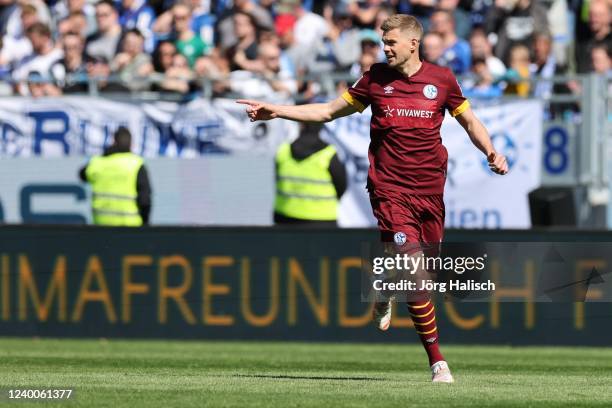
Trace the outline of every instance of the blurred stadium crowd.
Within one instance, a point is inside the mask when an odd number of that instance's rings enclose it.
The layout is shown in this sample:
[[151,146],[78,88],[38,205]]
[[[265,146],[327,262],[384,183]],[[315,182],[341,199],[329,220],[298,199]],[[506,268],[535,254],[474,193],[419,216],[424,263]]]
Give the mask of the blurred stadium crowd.
[[238,94],[249,97],[267,97],[276,95],[314,101],[321,94],[320,81],[311,79],[341,74],[347,79],[356,78],[372,64],[384,60],[379,26],[385,18],[397,12],[416,15],[427,30],[421,44],[423,58],[438,64],[448,66],[460,77],[466,95],[486,98],[506,94],[545,97],[553,92],[580,93],[580,84],[574,80],[558,85],[546,81],[535,83],[525,80],[566,74],[596,72],[611,76],[612,0],[606,0],[301,0],[71,0],[0,0],[0,27],[2,43],[0,55],[0,95],[52,96],[87,92],[92,79],[99,93],[155,91],[193,97],[201,92],[203,84],[210,83],[212,95]]

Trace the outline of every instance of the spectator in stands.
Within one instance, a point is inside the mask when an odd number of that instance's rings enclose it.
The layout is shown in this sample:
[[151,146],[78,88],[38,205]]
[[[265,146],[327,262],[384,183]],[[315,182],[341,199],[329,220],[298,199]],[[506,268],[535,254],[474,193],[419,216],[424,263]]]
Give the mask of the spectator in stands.
[[397,5],[398,12],[405,14],[410,14],[416,17],[420,21],[423,26],[425,32],[430,31],[430,16],[434,11],[436,7],[438,0],[410,0],[408,1],[400,1]]
[[[553,40],[552,48],[552,52],[558,64],[568,67],[569,61],[569,56],[570,46],[574,44],[574,40],[572,37],[571,29],[575,22],[574,18],[570,15],[570,11],[567,4],[578,0],[538,0],[543,2],[547,9],[547,18],[551,36]],[[543,32],[538,27],[537,32]]]
[[233,17],[234,22],[233,26],[235,30],[234,37],[238,41],[227,50],[227,56],[231,63],[230,67],[231,71],[239,70],[256,71],[261,70],[261,62],[257,59],[258,53],[257,47],[258,35],[254,18],[250,14],[241,12],[236,12]]
[[425,34],[422,41],[423,53],[423,58],[427,61],[434,64],[441,66],[446,66],[447,62],[444,56],[444,50],[445,50],[442,36],[436,32],[430,32]]
[[462,82],[463,85],[464,95],[469,98],[486,99],[496,98],[502,96],[503,93],[499,83],[495,82],[495,78],[490,71],[488,65],[483,57],[474,57],[471,66],[471,73],[466,80]]
[[160,74],[165,74],[168,69],[172,66],[174,56],[178,53],[175,44],[171,41],[165,40],[158,43],[153,53],[152,58],[152,64],[153,72]]
[[468,11],[470,15],[472,27],[483,27],[490,8],[493,6],[494,0],[469,0],[467,1],[460,1],[460,6],[464,7]]
[[139,90],[147,90],[149,85],[145,75],[151,72],[151,56],[145,52],[144,48],[145,38],[138,29],[134,28],[126,32],[122,41],[121,50],[115,57],[111,64],[111,69],[127,87],[134,91]]
[[211,45],[215,44],[214,29],[216,21],[215,15],[210,13],[210,7],[204,7],[204,2],[201,0],[191,0],[192,18],[191,28],[205,43]]
[[509,83],[505,90],[506,94],[517,95],[521,97],[526,97],[529,95],[530,87],[529,79],[531,74],[529,70],[530,62],[529,49],[523,45],[519,44],[513,46],[510,51],[510,61],[509,68],[504,79]]
[[[214,38],[214,25],[216,20],[215,16],[208,13],[208,9],[203,6],[203,2],[199,0],[180,0],[181,4],[190,8],[190,20],[191,30],[209,46],[212,46]],[[153,30],[158,40],[170,39],[173,35],[174,11],[172,7],[159,15],[153,25]],[[175,5],[180,3],[178,2]]]
[[141,33],[144,39],[144,48],[149,54],[154,50],[154,41],[152,29],[153,23],[156,17],[152,8],[147,4],[147,0],[122,0],[119,9],[119,22],[124,31],[136,29]]
[[328,22],[322,16],[309,11],[302,6],[301,0],[280,0],[277,8],[278,14],[292,14],[296,19],[294,29],[294,33],[300,33],[294,37],[298,46],[310,51],[318,46],[327,34],[330,29]]
[[353,25],[353,20],[346,3],[338,3],[333,9],[333,13],[328,21],[329,29],[323,40],[318,44],[314,58],[309,64],[308,69],[310,73],[322,73],[336,71],[343,71],[348,72],[353,64],[356,63],[360,55],[360,30]]
[[599,44],[591,47],[591,64],[594,72],[600,74],[604,74],[608,78],[612,77],[612,64],[610,48],[607,47],[603,44]]
[[486,62],[488,70],[494,78],[499,78],[506,74],[506,67],[500,59],[493,55],[492,47],[483,30],[479,28],[474,30],[470,36],[470,46],[473,59],[484,59]]
[[452,14],[453,20],[455,23],[455,32],[458,37],[464,40],[468,40],[471,32],[472,27],[472,23],[471,18],[469,12],[460,7],[459,6],[460,0],[439,0],[437,6],[438,9],[445,10]]
[[364,0],[360,1],[352,1],[348,3],[349,10],[351,14],[358,26],[372,29],[376,28],[376,19],[377,15],[380,11],[381,7],[385,1],[383,0]]
[[291,14],[282,14],[276,16],[275,23],[275,29],[279,39],[279,46],[281,47],[283,58],[286,58],[291,64],[293,73],[297,76],[303,75],[306,71],[308,63],[311,58],[311,52],[309,48],[299,46],[296,40],[294,29],[297,18]]
[[195,92],[197,89],[197,85],[195,81],[195,77],[193,72],[190,68],[187,58],[183,55],[177,52],[172,58],[172,65],[166,69],[165,74],[161,82],[151,88],[155,91],[173,93],[185,95]]
[[360,54],[360,30],[354,26],[352,16],[350,12],[348,4],[340,2],[333,9],[332,19],[329,23],[330,28],[326,36],[327,42],[322,46],[325,50],[330,49],[330,53],[319,51],[317,58],[330,58],[335,65],[334,69],[348,71],[353,63],[358,61]]
[[[591,63],[593,68],[593,72],[604,76],[604,81],[607,81],[607,89],[608,95],[612,95],[612,62],[610,48],[602,44],[599,44],[592,47],[591,52]],[[612,123],[612,99],[608,98],[607,117],[608,122]]]
[[0,0],[0,34],[4,36],[7,31],[8,26],[11,19],[15,17],[12,16],[19,16],[19,7],[16,0]]
[[61,39],[65,35],[69,33],[77,33],[81,35],[85,38],[90,34],[89,31],[88,22],[87,18],[83,12],[79,11],[73,12],[62,20],[58,22],[56,38]]
[[430,19],[431,25],[431,31],[438,33],[442,37],[444,48],[443,58],[446,62],[446,66],[450,67],[456,75],[460,75],[469,71],[471,60],[471,53],[469,44],[464,40],[459,38],[455,31],[455,24],[453,16],[449,11],[443,10],[437,10],[432,15]]
[[606,46],[608,50],[612,49],[612,32],[611,28],[612,20],[612,4],[604,0],[592,0],[589,5],[589,15],[588,26],[589,30],[585,33],[577,38],[576,51],[576,64],[578,73],[584,73],[590,71],[591,55],[591,48],[600,44]]
[[[125,93],[129,92],[129,88],[111,78],[111,71],[109,62],[104,56],[98,55],[86,56],[86,68],[88,77],[95,81],[97,92],[102,93]],[[91,90],[89,88],[89,83],[78,82],[68,86],[64,90],[64,94],[81,93],[86,93]]]
[[237,71],[232,74],[231,81],[231,90],[250,98],[256,98],[276,96],[281,98],[285,98],[294,95],[297,91],[297,83],[291,72],[281,69],[280,61],[281,51],[278,46],[270,42],[266,42],[261,44],[258,49],[258,58],[262,68],[254,74],[243,71]]
[[367,53],[373,55],[378,62],[387,61],[383,49],[383,45],[381,36],[375,30],[369,29],[365,29],[361,30],[359,36],[361,48],[361,53]]
[[230,87],[229,83],[230,69],[230,62],[219,48],[213,48],[209,55],[199,58],[196,62],[194,70],[197,76],[212,79],[212,94],[215,96],[219,96],[226,92]]
[[360,58],[358,62],[360,71],[359,70],[359,75],[362,75],[369,70],[372,65],[378,62],[371,53],[363,53],[360,57]]
[[534,43],[534,55],[533,62],[530,66],[530,73],[531,77],[537,79],[533,87],[533,96],[543,99],[547,101],[545,107],[545,117],[548,119],[562,115],[566,112],[571,111],[575,112],[579,110],[576,104],[567,102],[555,103],[547,102],[553,94],[571,94],[572,92],[567,84],[559,82],[555,82],[548,80],[554,76],[564,75],[567,70],[565,66],[559,64],[553,51],[553,41],[550,33],[536,33]]
[[22,25],[22,19],[19,18],[23,6],[32,6],[36,11],[38,21],[51,27],[51,15],[47,4],[42,0],[18,0],[17,3],[20,6],[12,12],[7,23],[6,30],[2,33],[17,38],[18,38],[26,33],[27,28]]
[[235,25],[237,21],[233,18],[236,13],[244,13],[250,16],[254,26],[258,29],[266,29],[273,30],[274,26],[272,17],[268,11],[251,0],[234,0],[232,9],[226,11],[219,19],[216,30],[216,38],[220,47],[224,50],[236,44],[239,40],[236,34],[237,32]]
[[[55,48],[51,36],[51,32],[49,27],[42,23],[35,23],[27,29],[26,35],[32,45],[32,53],[22,59],[13,72],[13,78],[17,81],[23,81],[27,79],[29,73],[35,71],[48,81],[52,81],[51,70],[52,66],[64,56],[62,50]],[[25,89],[20,87],[20,93],[25,93]]]
[[62,93],[60,88],[46,78],[40,73],[36,71],[32,71],[28,74],[27,83],[27,88],[23,95],[28,95],[35,98],[51,96],[51,97],[60,96]]
[[0,64],[12,68],[24,58],[32,53],[32,46],[30,41],[25,34],[28,28],[36,23],[41,22],[36,9],[32,4],[22,4],[15,7],[14,12],[10,15],[19,16],[21,22],[21,26],[26,31],[19,31],[16,36],[7,33],[2,37],[3,41],[3,46],[0,52]]
[[533,62],[530,67],[531,78],[541,79],[534,85],[533,95],[538,98],[549,99],[554,91],[560,91],[559,87],[554,85],[553,82],[545,80],[558,75],[562,75],[566,73],[565,67],[558,64],[552,50],[552,36],[548,33],[544,32],[535,34],[534,45],[534,55]]
[[350,71],[351,77],[357,78],[363,74],[362,69],[365,63],[371,65],[369,56],[374,62],[372,63],[380,62],[384,62],[386,59],[382,50],[382,41],[377,32],[371,29],[365,29],[360,31],[360,38],[361,54],[358,61],[351,67]]
[[56,2],[52,9],[52,14],[55,24],[59,27],[61,22],[70,20],[70,16],[82,14],[85,18],[85,23],[86,31],[81,34],[87,36],[93,34],[96,26],[95,7],[92,3],[86,0],[61,0]]
[[261,30],[259,38],[259,42],[258,47],[264,44],[269,43],[280,49],[280,67],[281,71],[285,72],[290,73],[292,77],[296,77],[296,71],[292,61],[281,47],[280,39],[275,30]]
[[186,57],[190,67],[193,67],[197,58],[208,53],[208,45],[191,29],[192,15],[190,6],[186,3],[176,3],[172,8],[172,37],[175,43],[178,52]]
[[494,46],[495,55],[508,65],[510,55],[510,51],[514,45],[520,44],[525,45],[528,49],[532,49],[533,45],[533,38],[536,31],[545,32],[550,32],[549,27],[546,10],[541,4],[536,1],[530,0],[495,0],[495,6],[490,9],[485,22],[485,28]]
[[101,57],[108,62],[112,60],[117,53],[122,35],[122,28],[119,23],[119,19],[117,11],[112,0],[99,0],[95,6],[95,12],[97,27],[97,31],[86,39],[85,53],[91,57]]
[[83,37],[75,33],[67,33],[62,37],[61,42],[64,57],[51,67],[51,71],[54,78],[62,87],[70,86],[79,81],[86,82],[87,70],[83,59],[84,41]]

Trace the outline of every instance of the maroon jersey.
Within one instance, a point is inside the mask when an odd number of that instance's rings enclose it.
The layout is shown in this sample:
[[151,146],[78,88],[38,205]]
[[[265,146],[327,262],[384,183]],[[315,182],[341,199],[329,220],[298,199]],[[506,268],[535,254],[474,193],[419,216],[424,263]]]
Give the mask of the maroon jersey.
[[443,194],[447,165],[447,152],[441,141],[440,130],[446,109],[454,116],[463,113],[470,105],[463,95],[456,79],[449,69],[423,62],[421,68],[409,78],[384,63],[375,64],[349,89],[341,97],[361,112],[370,104],[372,112],[370,137],[368,187],[370,191],[378,189],[407,192],[414,194]]

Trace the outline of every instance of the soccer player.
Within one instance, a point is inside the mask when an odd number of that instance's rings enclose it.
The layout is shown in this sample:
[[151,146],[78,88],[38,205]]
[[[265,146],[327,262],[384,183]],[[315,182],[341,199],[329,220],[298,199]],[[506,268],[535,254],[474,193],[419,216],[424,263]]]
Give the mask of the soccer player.
[[[370,163],[367,186],[374,215],[377,219],[382,241],[399,247],[407,243],[438,243],[442,240],[445,210],[443,196],[447,165],[447,152],[441,141],[440,130],[446,109],[457,119],[468,134],[473,144],[486,155],[491,170],[498,174],[506,174],[508,170],[506,158],[495,151],[487,131],[473,113],[451,70],[421,60],[419,56],[419,44],[423,34],[423,27],[414,16],[397,14],[388,18],[382,24],[384,51],[388,62],[375,64],[349,89],[336,99],[329,102],[296,106],[277,105],[251,100],[236,101],[247,106],[246,110],[251,121],[280,118],[304,122],[325,122],[363,110],[370,104],[372,110],[371,129],[371,141],[368,154]],[[434,306],[428,298],[418,301],[408,301],[408,308],[419,336],[428,356],[434,382],[453,382],[452,374],[439,349]],[[380,330],[388,330],[391,318],[391,302],[379,302],[374,305],[374,321]]]

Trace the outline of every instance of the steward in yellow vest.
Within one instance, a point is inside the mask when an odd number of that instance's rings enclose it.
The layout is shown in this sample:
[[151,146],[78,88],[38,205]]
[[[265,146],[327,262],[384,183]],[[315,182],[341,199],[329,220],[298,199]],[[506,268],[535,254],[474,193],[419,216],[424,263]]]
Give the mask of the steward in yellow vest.
[[147,172],[142,158],[130,152],[131,140],[131,135],[128,129],[120,127],[114,135],[114,144],[107,149],[104,155],[92,158],[79,174],[82,180],[90,183],[92,187],[92,212],[94,224],[109,226],[139,226],[148,224],[151,205],[151,190]]
[[317,136],[322,126],[318,124],[305,124],[298,139],[291,144],[286,143],[280,146],[276,155],[276,194],[274,210],[274,223],[283,225],[336,226],[339,200],[346,189],[347,183],[346,171],[344,166],[337,157],[337,152],[334,146],[326,144]]

